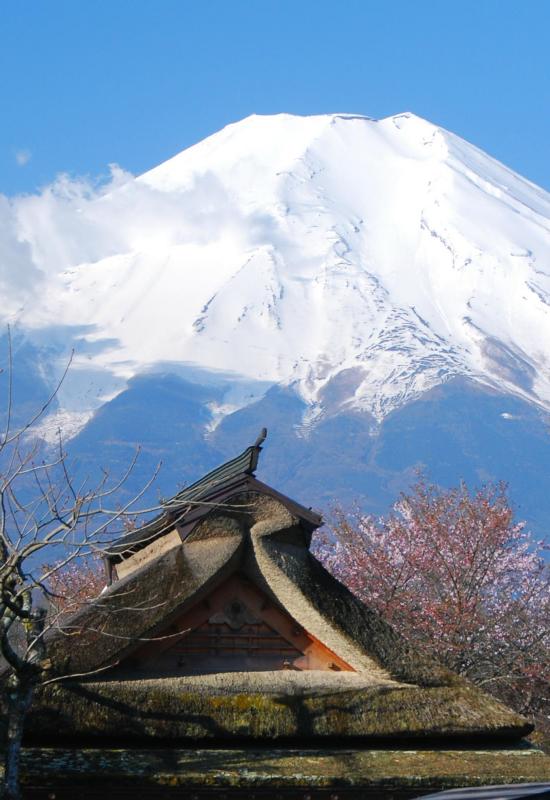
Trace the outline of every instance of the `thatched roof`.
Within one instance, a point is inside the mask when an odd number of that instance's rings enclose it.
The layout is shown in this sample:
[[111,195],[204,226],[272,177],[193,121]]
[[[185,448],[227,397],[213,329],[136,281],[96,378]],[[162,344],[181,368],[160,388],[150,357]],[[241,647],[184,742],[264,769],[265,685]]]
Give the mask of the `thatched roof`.
[[323,523],[320,515],[283,495],[254,478],[263,443],[267,435],[267,430],[263,428],[255,443],[236,457],[222,464],[171,498],[162,502],[163,511],[138,529],[127,534],[109,547],[106,560],[109,575],[113,576],[113,567],[122,560],[146,547],[170,530],[177,530],[182,540],[186,539],[200,520],[209,513],[213,506],[225,506],[236,493],[256,490],[279,499],[288,510],[299,519],[303,528],[310,533]]
[[487,784],[550,780],[550,758],[539,751],[513,747],[490,750],[467,747],[463,749],[391,749],[344,747],[323,743],[319,746],[294,748],[281,747],[274,743],[259,748],[249,743],[221,748],[202,747],[194,743],[186,748],[172,742],[167,746],[122,748],[118,746],[95,748],[27,748],[23,750],[21,767],[23,784],[30,796],[43,797],[54,794],[58,797],[96,798],[105,796],[151,798],[181,797],[214,798],[233,797],[281,798],[340,798],[344,800],[395,800],[464,785],[481,787]]
[[[31,725],[36,736],[58,730],[71,737],[107,736],[126,740],[150,738],[196,738],[315,739],[319,737],[362,737],[366,739],[444,740],[477,737],[511,739],[527,734],[532,728],[525,720],[455,674],[417,652],[373,610],[364,605],[326,571],[310,552],[307,527],[272,495],[249,491],[231,496],[225,507],[211,508],[182,543],[110,587],[97,601],[67,622],[65,633],[49,644],[55,671],[60,675],[101,671],[79,681],[68,680],[45,687],[32,714]],[[147,640],[164,634],[181,614],[201,602],[232,573],[242,574],[313,637],[349,664],[353,672],[264,672],[162,677],[132,674],[128,659]]]

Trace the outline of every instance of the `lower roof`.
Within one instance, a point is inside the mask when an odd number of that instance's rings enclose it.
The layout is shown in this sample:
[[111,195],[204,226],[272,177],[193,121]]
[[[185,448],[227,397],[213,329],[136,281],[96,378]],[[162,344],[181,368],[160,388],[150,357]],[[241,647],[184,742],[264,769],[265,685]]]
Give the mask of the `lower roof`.
[[529,748],[463,749],[458,748],[410,750],[327,746],[321,747],[282,748],[275,745],[259,749],[250,744],[246,747],[204,749],[200,747],[112,748],[108,747],[77,749],[27,747],[22,750],[22,779],[26,788],[55,791],[59,798],[73,797],[76,790],[83,800],[96,799],[102,789],[122,797],[155,798],[172,787],[176,797],[179,790],[190,788],[198,799],[214,798],[241,799],[255,794],[258,799],[301,798],[308,794],[315,800],[328,800],[336,795],[341,800],[357,800],[358,796],[375,800],[403,797],[417,797],[426,793],[456,787],[509,783],[550,781],[550,757]]

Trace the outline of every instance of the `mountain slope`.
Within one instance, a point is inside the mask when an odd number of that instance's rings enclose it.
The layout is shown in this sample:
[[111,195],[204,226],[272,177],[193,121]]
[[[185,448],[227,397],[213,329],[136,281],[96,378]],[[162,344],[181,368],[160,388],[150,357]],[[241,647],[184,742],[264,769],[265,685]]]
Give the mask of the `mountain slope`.
[[[160,362],[193,363],[271,384],[292,385],[309,406],[309,418],[341,407],[364,409],[379,418],[434,386],[460,373],[550,408],[549,334],[550,330],[550,197],[461,139],[409,113],[380,121],[344,115],[309,117],[252,117],[228,127],[149,172],[87,203],[82,210],[88,239],[96,236],[107,256],[79,264],[75,254],[66,272],[51,279],[39,312],[34,304],[19,314],[20,325],[33,328],[62,324],[76,328],[82,363],[124,380]],[[41,231],[28,233],[36,253]]]
[[[82,457],[93,459],[95,447],[116,461],[113,428],[130,407],[135,426],[120,446],[140,439],[138,419],[157,414],[159,426],[149,442],[149,453],[170,449],[168,425],[180,412],[192,434],[192,461],[209,466],[234,446],[259,414],[274,420],[295,461],[318,473],[314,496],[324,502],[340,487],[371,481],[374,489],[373,509],[406,483],[415,464],[439,464],[435,474],[456,477],[457,468],[447,469],[429,439],[429,415],[438,414],[439,434],[455,451],[453,459],[471,479],[514,476],[498,442],[509,441],[508,458],[519,458],[522,436],[535,443],[532,461],[521,453],[524,474],[535,480],[546,467],[550,450],[546,442],[550,394],[550,196],[462,139],[409,113],[378,121],[346,114],[303,117],[283,115],[253,116],[230,126],[137,178],[115,170],[110,184],[100,188],[63,178],[37,196],[11,200],[0,227],[12,233],[8,249],[19,266],[5,285],[4,319],[13,321],[26,358],[34,351],[37,380],[51,382],[64,366],[70,346],[76,351],[73,367],[59,395],[59,415],[43,424],[46,437],[62,422]],[[356,430],[353,462],[340,453],[330,471],[317,469],[347,440],[346,430]],[[388,461],[387,443],[392,441],[409,455]],[[470,434],[460,433],[459,408],[468,409]],[[291,469],[274,465],[274,477],[289,483]],[[482,455],[472,440],[491,430]],[[450,385],[440,402],[430,400],[438,386]],[[177,456],[181,479],[187,480],[188,468]],[[477,407],[484,423],[472,423]]]

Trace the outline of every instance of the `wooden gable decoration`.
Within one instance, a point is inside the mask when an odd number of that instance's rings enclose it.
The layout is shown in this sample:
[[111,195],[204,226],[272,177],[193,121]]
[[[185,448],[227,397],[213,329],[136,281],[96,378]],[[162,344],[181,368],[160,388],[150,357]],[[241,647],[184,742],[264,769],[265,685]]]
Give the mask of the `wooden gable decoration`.
[[245,576],[237,573],[229,578],[155,637],[155,641],[144,644],[127,662],[127,668],[141,677],[162,676],[167,677],[224,672],[244,672],[274,670],[313,670],[354,671],[347,663],[305,630],[285,611],[269,600],[267,596]]

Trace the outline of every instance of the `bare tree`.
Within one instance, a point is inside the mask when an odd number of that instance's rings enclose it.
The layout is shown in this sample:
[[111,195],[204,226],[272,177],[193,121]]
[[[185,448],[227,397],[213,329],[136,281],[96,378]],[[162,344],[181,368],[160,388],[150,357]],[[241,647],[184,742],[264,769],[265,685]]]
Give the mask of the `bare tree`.
[[25,719],[37,687],[60,678],[57,674],[52,676],[47,643],[75,602],[82,603],[84,598],[55,597],[56,575],[65,574],[72,566],[105,550],[125,530],[125,520],[135,518],[136,506],[156,476],[156,472],[141,490],[118,506],[117,500],[127,485],[138,455],[123,476],[114,483],[106,471],[96,481],[84,480],[77,482],[60,438],[53,454],[33,432],[43,416],[51,410],[69,365],[59,383],[35,414],[23,424],[13,426],[13,370],[10,334],[7,370],[3,371],[7,386],[7,398],[4,423],[0,441],[0,652],[5,668],[0,670],[7,717],[3,795],[8,800],[20,799],[19,778],[19,762]]

